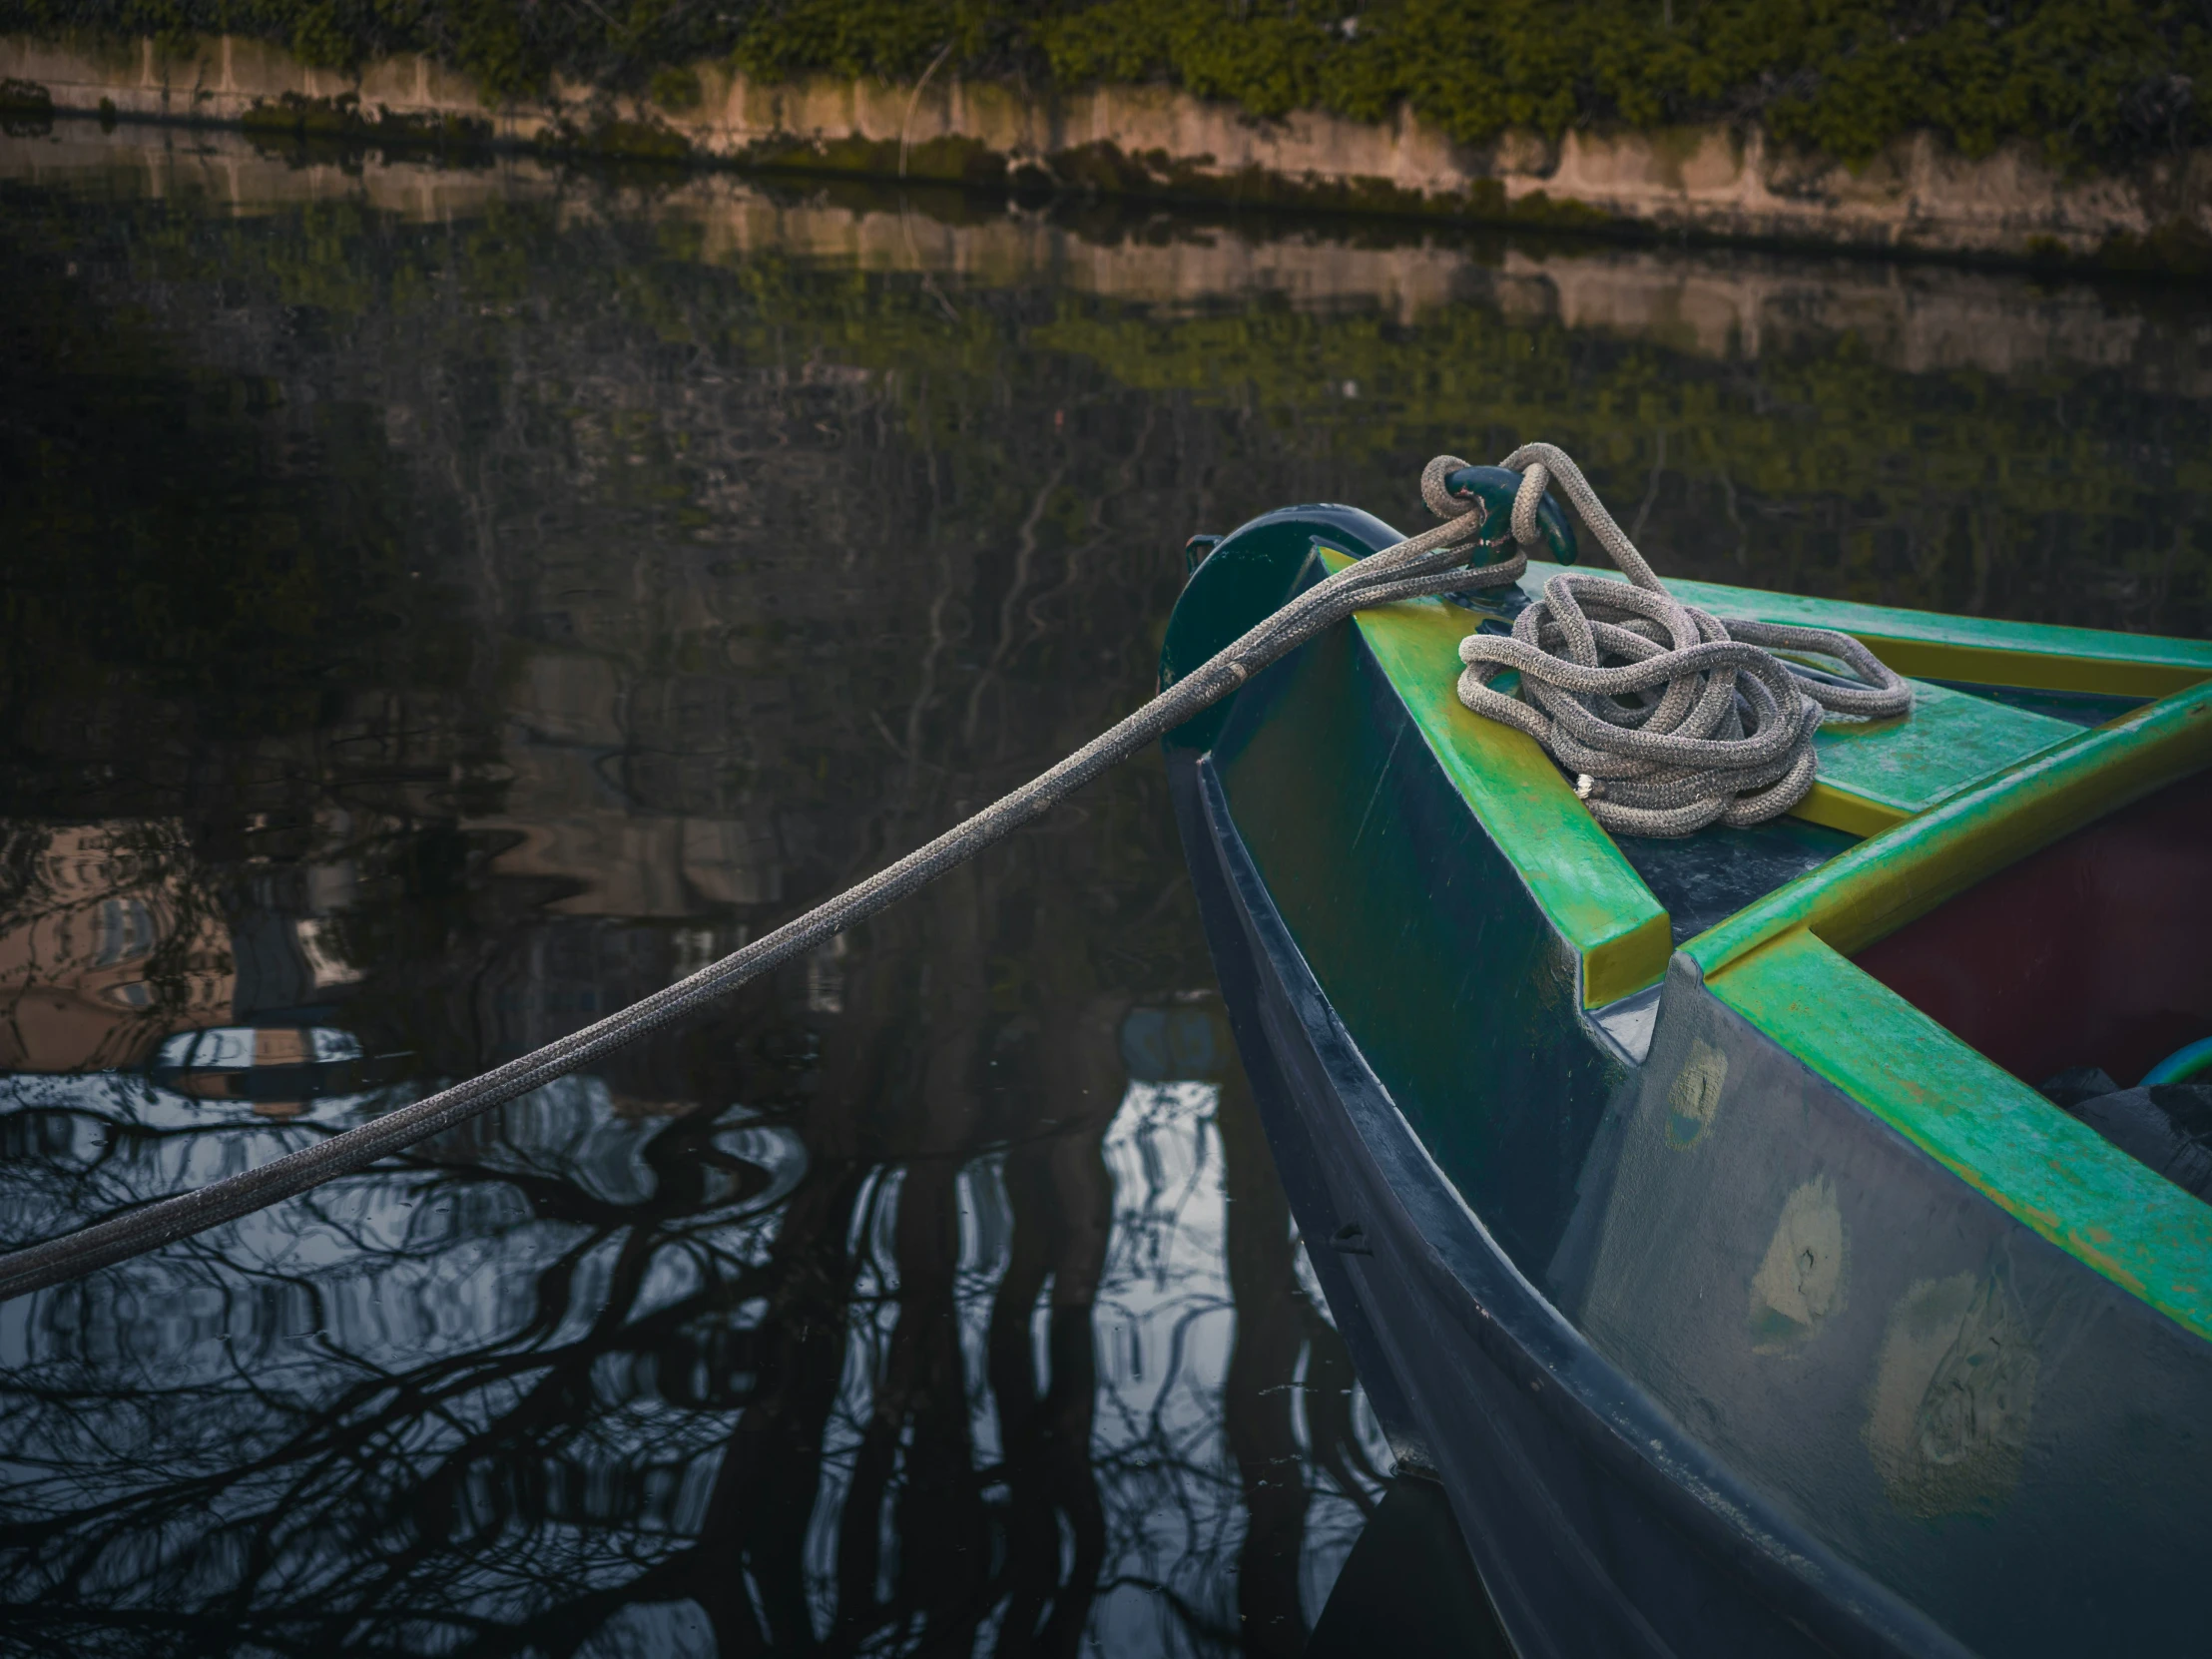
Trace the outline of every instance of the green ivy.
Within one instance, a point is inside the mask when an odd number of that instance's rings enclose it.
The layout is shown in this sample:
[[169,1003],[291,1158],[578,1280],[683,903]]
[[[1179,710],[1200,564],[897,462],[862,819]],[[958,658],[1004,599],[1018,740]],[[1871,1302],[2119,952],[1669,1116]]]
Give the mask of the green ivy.
[[772,79],[814,72],[911,79],[935,64],[1041,91],[1106,81],[1163,83],[1240,105],[1263,120],[1314,108],[1373,122],[1407,106],[1460,142],[1482,143],[1507,128],[1652,127],[1696,121],[1761,119],[1780,141],[1858,164],[1907,131],[1930,127],[1970,157],[2024,137],[2058,165],[2118,167],[2212,138],[2196,89],[2212,83],[2212,14],[2186,0],[736,0],[714,9],[686,0],[592,0],[557,6],[494,0],[0,0],[0,32],[86,29],[170,40],[228,31],[280,41],[311,64],[344,66],[401,49],[430,52],[468,72],[496,99],[540,92],[556,75],[628,92],[645,92],[663,72],[717,59]]

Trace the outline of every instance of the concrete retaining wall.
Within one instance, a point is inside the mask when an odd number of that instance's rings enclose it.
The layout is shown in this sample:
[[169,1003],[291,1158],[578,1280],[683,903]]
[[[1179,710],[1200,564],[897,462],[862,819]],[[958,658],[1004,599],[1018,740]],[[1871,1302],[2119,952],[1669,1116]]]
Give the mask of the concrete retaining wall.
[[870,80],[757,84],[717,63],[696,68],[697,103],[672,111],[569,86],[542,103],[488,108],[469,80],[418,55],[374,62],[357,76],[308,68],[269,43],[223,36],[166,59],[151,40],[107,47],[0,38],[0,75],[44,88],[58,112],[229,124],[318,112],[364,128],[385,115],[409,123],[464,123],[487,139],[514,144],[560,143],[832,172],[887,173],[981,182],[1022,176],[1118,192],[1549,223],[1611,220],[1664,232],[1899,251],[2007,256],[2116,254],[2153,265],[2212,248],[2212,150],[2176,156],[2123,175],[2065,179],[2021,144],[1976,161],[1955,155],[1929,133],[1905,138],[1861,171],[1785,152],[1756,130],[1678,129],[1657,133],[1512,135],[1492,146],[1462,147],[1405,111],[1390,125],[1364,124],[1310,111],[1269,123],[1169,88],[1104,87],[1036,101],[1003,86],[941,78],[918,89]]
[[2177,349],[2175,331],[2152,326],[2140,306],[2110,304],[2098,284],[1857,261],[1736,253],[1722,258],[1671,248],[1554,241],[1473,252],[1417,223],[1144,220],[1145,235],[1118,235],[1116,214],[1099,231],[1015,207],[980,215],[931,197],[912,206],[890,189],[797,193],[730,172],[701,170],[667,180],[601,179],[585,190],[562,168],[528,154],[504,154],[479,167],[439,166],[432,158],[285,154],[235,133],[67,122],[39,141],[0,143],[0,181],[182,202],[195,212],[250,217],[318,202],[356,204],[415,223],[465,223],[499,202],[542,202],[577,220],[644,215],[689,228],[688,256],[711,265],[739,264],[766,250],[859,271],[936,274],[956,278],[953,289],[1042,285],[1139,303],[1168,313],[1234,296],[1269,294],[1298,309],[1374,308],[1409,327],[1463,301],[1494,304],[1509,319],[1653,342],[1682,353],[1749,362],[1770,352],[1823,351],[1832,335],[1850,330],[1877,364],[1916,373],[1962,369],[2005,377],[2115,370],[2152,396],[2212,397],[2212,351]]

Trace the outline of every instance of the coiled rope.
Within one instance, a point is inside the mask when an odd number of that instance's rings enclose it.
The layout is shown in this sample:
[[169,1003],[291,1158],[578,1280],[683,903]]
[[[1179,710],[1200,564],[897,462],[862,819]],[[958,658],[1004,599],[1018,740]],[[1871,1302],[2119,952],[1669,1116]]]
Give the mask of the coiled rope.
[[1527,566],[1524,550],[1470,570],[1467,547],[1483,541],[1487,509],[1478,499],[1454,497],[1444,480],[1465,462],[1438,456],[1422,472],[1422,498],[1445,522],[1340,571],[1300,595],[1121,722],[1031,782],[823,905],[628,1008],[464,1083],[448,1088],[311,1146],[188,1193],[133,1209],[75,1233],[0,1256],[0,1302],[78,1278],[352,1173],[590,1063],[851,927],[1010,833],[1104,772],[1243,685],[1254,673],[1359,609],[1404,598],[1513,582]]
[[[1548,484],[1556,481],[1629,582],[1564,572],[1546,581],[1542,599],[1518,613],[1510,637],[1476,634],[1462,641],[1458,696],[1470,710],[1528,732],[1577,782],[1577,793],[1607,830],[1654,836],[1682,836],[1714,823],[1745,827],[1781,816],[1811,791],[1818,765],[1813,739],[1828,712],[1869,720],[1904,716],[1913,706],[1912,688],[1855,639],[1830,630],[1721,619],[1672,598],[1568,455],[1549,443],[1524,444],[1500,464],[1522,474],[1512,510],[1512,532],[1524,547],[1536,539],[1536,512]],[[1785,661],[1775,649],[1828,657],[1849,667],[1858,683]],[[1519,673],[1517,697],[1492,688],[1491,682],[1507,669]]]

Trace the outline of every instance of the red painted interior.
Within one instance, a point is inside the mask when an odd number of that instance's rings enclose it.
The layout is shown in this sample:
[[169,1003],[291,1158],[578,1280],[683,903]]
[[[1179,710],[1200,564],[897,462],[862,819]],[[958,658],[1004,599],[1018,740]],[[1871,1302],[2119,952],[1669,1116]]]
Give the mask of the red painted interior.
[[2031,1086],[2072,1065],[2099,1065],[2123,1087],[2133,1087],[2150,1066],[2187,1042],[2212,1034],[2212,772],[2164,790],[2006,868],[1859,953],[1858,965]]

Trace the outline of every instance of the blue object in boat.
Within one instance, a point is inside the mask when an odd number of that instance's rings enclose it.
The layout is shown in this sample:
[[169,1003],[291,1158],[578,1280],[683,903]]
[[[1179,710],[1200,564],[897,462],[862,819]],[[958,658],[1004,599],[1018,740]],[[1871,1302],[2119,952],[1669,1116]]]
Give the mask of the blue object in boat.
[[2185,1046],[2154,1065],[2141,1080],[2143,1086],[2163,1085],[2184,1082],[2212,1068],[2212,1037],[2207,1037]]

